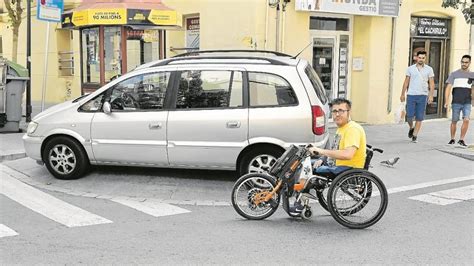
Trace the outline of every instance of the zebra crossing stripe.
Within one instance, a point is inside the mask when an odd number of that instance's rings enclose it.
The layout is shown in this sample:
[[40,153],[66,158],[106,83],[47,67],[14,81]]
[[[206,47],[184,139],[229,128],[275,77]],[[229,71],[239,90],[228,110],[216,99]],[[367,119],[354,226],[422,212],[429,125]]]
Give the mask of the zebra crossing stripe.
[[168,204],[155,200],[150,199],[143,201],[134,200],[129,198],[124,198],[118,197],[110,199],[112,201],[140,211],[155,217],[166,216],[180,214],[184,213],[188,213],[191,211],[172,205]]
[[113,222],[102,217],[89,212],[60,200],[52,196],[30,186],[16,179],[8,174],[9,173],[2,172],[0,187],[0,193],[26,207],[52,220],[69,227],[87,226],[91,225],[111,223]]
[[458,188],[445,190],[431,193],[414,196],[408,199],[416,200],[429,203],[438,205],[442,205],[442,206],[469,200],[474,199],[474,185],[470,185],[472,186],[467,186]]
[[17,232],[2,224],[0,224],[0,238],[1,238],[9,236],[14,236],[19,234]]

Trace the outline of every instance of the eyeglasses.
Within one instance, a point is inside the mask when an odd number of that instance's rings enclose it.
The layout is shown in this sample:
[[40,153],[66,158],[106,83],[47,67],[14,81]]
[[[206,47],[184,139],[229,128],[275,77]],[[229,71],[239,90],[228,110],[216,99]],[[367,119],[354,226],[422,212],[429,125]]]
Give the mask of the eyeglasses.
[[471,62],[469,61],[461,61],[462,64],[469,64]]
[[331,111],[332,115],[341,114],[342,114],[349,111],[350,110],[338,109],[337,110],[333,110]]

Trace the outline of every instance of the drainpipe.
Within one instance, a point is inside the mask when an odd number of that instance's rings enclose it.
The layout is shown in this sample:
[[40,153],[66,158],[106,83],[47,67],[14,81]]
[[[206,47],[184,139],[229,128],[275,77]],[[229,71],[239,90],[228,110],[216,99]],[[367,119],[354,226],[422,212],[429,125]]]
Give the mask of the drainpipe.
[[388,97],[387,110],[387,114],[391,113],[392,109],[393,88],[394,72],[395,49],[396,37],[396,17],[392,17],[392,23],[391,44],[391,56],[390,60],[389,81]]
[[280,16],[279,18],[280,12],[280,3],[278,3],[276,7],[276,32],[275,47],[275,51],[278,52],[280,48],[279,45],[279,36],[280,28],[279,24]]
[[285,50],[284,44],[285,34],[286,16],[285,7],[283,7],[282,17],[281,34],[280,42],[281,52],[284,52]]
[[267,48],[268,32],[268,16],[269,4],[267,0],[266,4],[266,8],[265,21],[265,31],[264,46],[264,50],[268,49]]

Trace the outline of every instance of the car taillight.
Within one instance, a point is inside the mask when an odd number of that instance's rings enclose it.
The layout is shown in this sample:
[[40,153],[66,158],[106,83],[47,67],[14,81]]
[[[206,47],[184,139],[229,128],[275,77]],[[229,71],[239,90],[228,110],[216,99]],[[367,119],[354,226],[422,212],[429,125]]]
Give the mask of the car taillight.
[[325,125],[326,121],[325,114],[323,110],[320,106],[312,106],[312,125],[313,133],[316,135],[323,135],[325,132]]

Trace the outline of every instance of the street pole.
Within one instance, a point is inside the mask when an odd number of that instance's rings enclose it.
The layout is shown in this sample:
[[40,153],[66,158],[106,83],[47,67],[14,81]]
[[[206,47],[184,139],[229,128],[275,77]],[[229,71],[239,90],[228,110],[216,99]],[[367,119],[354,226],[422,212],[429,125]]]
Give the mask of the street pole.
[[46,90],[47,74],[48,66],[49,48],[50,28],[50,23],[51,22],[47,21],[47,35],[46,39],[45,56],[43,81],[42,92],[41,111],[41,112],[44,111],[45,98]]
[[31,104],[31,1],[27,0],[27,43],[26,60],[26,64],[28,71],[28,78],[29,78],[26,84],[26,122],[30,122],[31,120],[32,107]]

